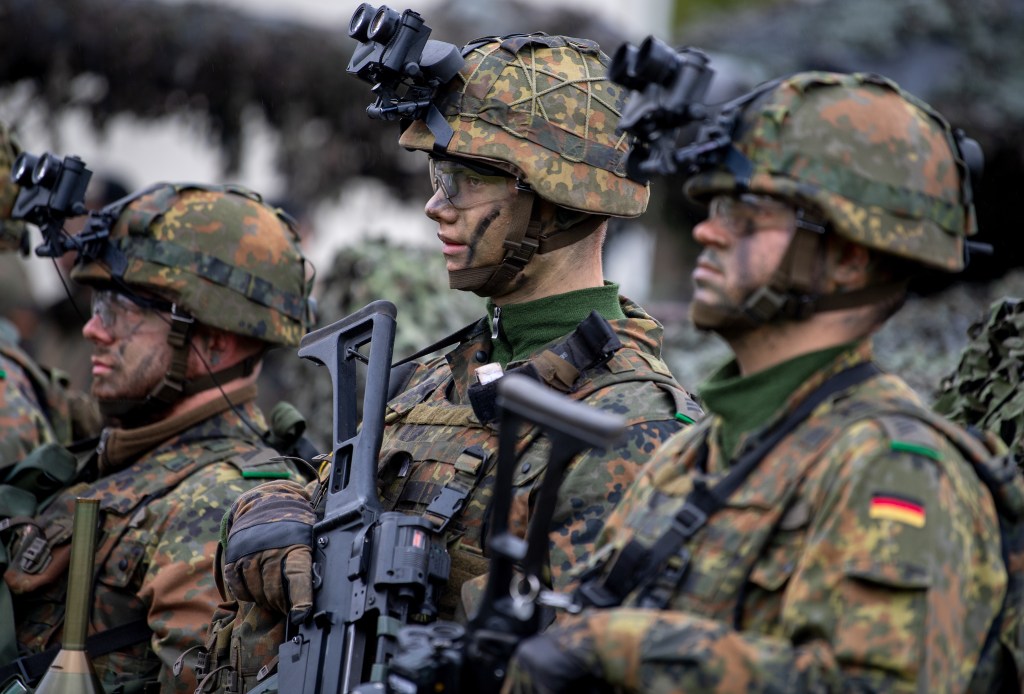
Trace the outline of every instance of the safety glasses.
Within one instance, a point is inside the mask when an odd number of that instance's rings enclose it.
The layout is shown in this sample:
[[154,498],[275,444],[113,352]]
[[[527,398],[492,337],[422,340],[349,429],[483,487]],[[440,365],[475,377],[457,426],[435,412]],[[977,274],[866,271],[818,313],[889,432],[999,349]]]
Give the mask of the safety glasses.
[[797,216],[795,208],[777,199],[763,195],[745,194],[740,196],[721,195],[713,197],[710,201],[708,219],[726,227],[732,235],[739,237],[747,236],[757,231],[769,229],[791,229],[795,226]]
[[[147,317],[159,313],[154,308],[142,305],[128,295],[112,290],[94,290],[92,294],[91,307],[92,315],[99,318],[105,330],[113,334],[126,334],[141,324]],[[146,301],[140,298],[139,302]]]
[[510,193],[508,182],[514,178],[489,168],[473,166],[450,160],[436,159],[432,157],[429,161],[431,182],[436,193],[439,189],[453,207],[462,210],[486,203],[498,201],[508,197]]

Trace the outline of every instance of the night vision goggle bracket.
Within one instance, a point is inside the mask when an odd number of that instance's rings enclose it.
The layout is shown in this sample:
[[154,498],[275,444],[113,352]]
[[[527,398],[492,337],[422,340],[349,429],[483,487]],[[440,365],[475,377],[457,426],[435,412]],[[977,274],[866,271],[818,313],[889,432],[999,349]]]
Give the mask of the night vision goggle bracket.
[[78,156],[67,156],[62,160],[54,154],[47,152],[37,156],[23,151],[15,160],[11,173],[11,180],[20,188],[11,211],[11,218],[28,222],[38,227],[43,237],[43,243],[34,250],[40,257],[58,257],[72,251],[81,253],[96,252],[105,235],[87,234],[74,237],[66,233],[62,227],[68,218],[83,216],[88,212],[84,202],[85,193],[92,173]]
[[443,152],[455,134],[434,102],[438,89],[457,75],[465,63],[459,48],[453,44],[429,39],[431,29],[419,14],[409,9],[401,13],[386,6],[375,7],[363,2],[351,17],[348,34],[359,42],[347,67],[347,72],[372,85],[371,91],[376,95],[375,102],[367,107],[367,114],[373,119],[402,121],[404,127],[414,120],[422,120],[434,136],[436,149]]
[[[36,256],[56,258],[70,252],[78,253],[78,263],[101,260],[114,276],[121,276],[127,268],[127,260],[122,252],[108,241],[111,229],[125,205],[151,189],[133,194],[115,202],[99,211],[89,211],[83,201],[92,173],[83,160],[72,154],[61,159],[48,151],[39,156],[23,151],[15,161],[11,175],[12,181],[20,187],[10,217],[37,225],[44,240],[35,250]],[[73,236],[63,229],[67,219],[89,215],[83,231]]]

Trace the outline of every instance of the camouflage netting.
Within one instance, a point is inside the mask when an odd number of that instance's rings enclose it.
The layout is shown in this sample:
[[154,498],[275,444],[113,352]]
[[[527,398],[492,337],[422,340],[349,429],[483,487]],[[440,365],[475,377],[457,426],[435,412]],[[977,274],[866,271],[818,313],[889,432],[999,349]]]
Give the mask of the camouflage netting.
[[1019,454],[1024,453],[1024,352],[1024,300],[1017,298],[1003,298],[993,303],[986,319],[973,324],[969,331],[970,340],[962,355],[956,371],[943,380],[935,409],[960,422],[995,432]]
[[[395,359],[404,357],[444,337],[484,315],[484,301],[472,293],[449,290],[443,257],[436,248],[400,245],[382,238],[373,238],[339,250],[330,267],[323,271],[314,292],[318,304],[319,316],[317,327],[326,326],[376,300],[383,299],[393,302],[398,308]],[[331,439],[331,385],[326,373],[310,362],[296,358],[294,350],[277,350],[269,354],[260,385],[260,403],[270,405],[283,398],[295,405],[307,418],[310,438],[321,445]]]

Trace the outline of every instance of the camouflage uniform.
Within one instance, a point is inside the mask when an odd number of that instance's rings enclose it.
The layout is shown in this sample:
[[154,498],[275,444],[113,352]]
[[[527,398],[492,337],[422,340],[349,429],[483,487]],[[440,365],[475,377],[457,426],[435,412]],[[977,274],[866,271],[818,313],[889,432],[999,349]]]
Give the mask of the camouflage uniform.
[[[434,100],[453,132],[450,140],[442,142],[423,120],[414,121],[401,135],[400,145],[439,157],[490,165],[514,175],[535,197],[558,205],[561,217],[555,228],[542,230],[522,191],[516,192],[516,204],[522,204],[518,229],[510,228],[505,237],[506,254],[500,265],[450,271],[451,286],[490,296],[500,296],[531,258],[576,242],[606,216],[637,217],[647,208],[648,188],[624,176],[627,139],[613,127],[624,102],[625,91],[605,78],[608,59],[595,42],[577,38],[534,34],[482,38],[464,47],[465,66]],[[472,412],[467,394],[481,355],[493,354],[485,323],[445,358],[424,364],[401,396],[390,402],[380,472],[387,506],[420,513],[442,525],[430,502],[439,491],[466,497],[448,535],[453,561],[451,589],[487,570],[482,551],[484,515],[490,496],[496,437]],[[678,412],[690,422],[700,411],[673,379],[660,357],[661,327],[635,305],[623,304],[626,320],[611,322],[625,346],[607,366],[560,384],[553,373],[546,383],[586,403],[625,414],[632,431],[623,449],[585,455],[572,463],[560,492],[560,508],[556,510],[551,565],[553,582],[561,584],[563,571],[589,554],[601,521],[652,449],[682,424],[673,419]],[[535,430],[523,434],[523,462],[517,469],[515,519],[522,532],[529,517],[532,494],[543,470],[544,446],[532,446]],[[451,617],[451,592],[441,615]],[[551,345],[566,335],[550,335]],[[544,358],[544,348],[528,359]]]
[[[494,422],[482,424],[467,395],[479,362],[478,354],[492,354],[490,330],[483,319],[468,337],[446,355],[420,365],[404,392],[388,403],[379,474],[385,508],[426,515],[439,526],[445,524],[452,563],[449,593],[442,602],[442,615],[452,616],[459,587],[467,580],[486,573],[487,563],[483,550],[485,513],[491,499],[497,448],[497,430]],[[565,572],[589,557],[601,523],[651,452],[687,423],[699,417],[701,411],[676,382],[660,357],[661,326],[638,306],[621,297],[625,319],[610,322],[623,345],[607,364],[582,373],[569,389],[553,379],[548,383],[574,399],[625,417],[628,428],[622,447],[585,453],[570,463],[565,475],[553,521],[550,565],[553,584],[563,586]],[[516,468],[513,526],[524,533],[547,460],[547,440],[537,440],[539,430],[527,427],[520,435],[518,464]],[[460,511],[447,513],[431,501],[442,492],[460,497]],[[549,345],[521,361],[534,361],[566,336],[553,337]],[[510,369],[522,364],[512,361]]]
[[0,481],[3,472],[42,444],[55,441],[65,444],[71,443],[71,424],[67,401],[62,392],[66,384],[60,380],[59,373],[52,376],[37,365],[18,345],[17,329],[7,320],[0,318]]
[[[153,631],[152,637],[94,661],[105,687],[157,679],[162,692],[195,690],[195,681],[175,680],[170,670],[175,660],[201,637],[207,618],[221,600],[213,575],[221,517],[237,496],[269,477],[288,477],[291,467],[267,459],[276,456],[222,399],[200,413],[131,430],[105,430],[101,452],[91,463],[99,479],[71,486],[35,518],[48,549],[31,562],[23,555],[38,533],[25,534],[13,553],[15,559],[4,577],[15,596],[15,615],[21,647],[33,653],[59,642],[63,617],[72,521],[76,497],[101,501],[101,523],[89,634],[141,620]],[[239,410],[255,427],[266,429],[262,416],[252,402],[255,387],[233,396]]]
[[[497,265],[478,265],[448,272],[451,287],[490,297],[502,297],[534,255],[549,253],[575,243],[597,230],[608,216],[636,217],[646,210],[648,187],[625,178],[627,139],[613,129],[626,94],[605,78],[609,60],[592,41],[567,37],[518,35],[480,39],[464,48],[465,64],[459,74],[440,89],[433,102],[453,131],[451,141],[441,142],[423,121],[415,120],[403,133],[398,144],[459,163],[496,168],[519,181],[506,209],[504,256]],[[447,355],[421,363],[388,404],[379,475],[385,506],[425,515],[448,534],[454,567],[441,615],[452,617],[462,582],[487,571],[482,549],[484,516],[491,494],[496,443],[494,427],[487,416],[474,412],[467,394],[477,368],[493,355],[488,320],[472,325]],[[572,463],[558,510],[551,569],[555,581],[589,552],[604,516],[654,447],[698,415],[699,409],[675,381],[660,358],[661,326],[635,305],[622,298],[608,324],[623,345],[606,364],[576,365],[547,348],[566,340],[575,327],[550,333],[534,352],[516,356],[537,366],[544,381],[576,399],[626,415],[631,428],[627,442],[617,450],[583,455]],[[302,566],[311,574],[309,547],[292,544],[261,548],[245,543],[246,553],[225,565],[225,583],[235,595],[301,621],[309,611],[312,590],[294,576]],[[257,490],[240,498],[226,525],[227,556],[232,556],[232,538],[258,536],[261,527],[286,518],[312,524],[308,490],[281,485],[263,499]],[[244,618],[234,622],[232,640],[212,634],[206,645],[211,652],[227,653],[245,689],[263,664],[271,668],[284,625],[259,631],[267,615],[250,605]],[[532,430],[522,435],[516,502],[517,521],[526,523],[548,444]],[[556,207],[552,219],[540,219],[542,201]]]
[[[16,326],[4,317],[12,297],[22,295],[27,278],[17,259],[13,255],[2,258],[2,276],[0,280],[0,382],[0,481],[4,470],[20,460],[32,450],[43,443],[59,439],[47,414],[50,381],[20,347],[20,336]],[[24,222],[10,220],[9,216],[18,192],[18,187],[10,181],[11,167],[20,149],[4,124],[0,123],[0,253],[20,249],[27,234]],[[61,439],[67,444],[66,436]]]
[[[861,691],[990,691],[991,662],[1006,653],[992,630],[1019,647],[1020,629],[1015,605],[1004,605],[1010,578],[994,495],[975,467],[1006,448],[985,448],[960,428],[933,415],[898,377],[867,369],[871,354],[867,327],[857,344],[802,355],[736,380],[731,418],[706,401],[711,415],[658,450],[608,520],[589,575],[584,575],[579,595],[596,606],[521,644],[503,691],[563,692],[598,680],[620,692]],[[816,294],[812,275],[823,263],[790,264],[799,242],[812,250],[830,233],[887,255],[947,270],[962,270],[964,236],[975,232],[970,186],[959,143],[943,118],[880,76],[804,73],[770,84],[735,102],[729,153],[687,181],[686,193],[699,200],[714,196],[771,195],[793,205],[797,222],[782,260],[766,285],[748,291],[740,312],[710,304],[695,320],[741,332],[742,327],[800,322],[811,312],[897,301],[901,289],[872,284],[840,294]],[[751,401],[746,409],[769,416],[744,430],[739,400],[758,376],[767,381],[813,356],[830,361],[795,383],[784,403]],[[756,464],[730,494],[715,485],[752,459]],[[1019,502],[1024,486],[1015,468],[1008,467],[1005,487]],[[726,425],[743,431],[732,450],[722,450]],[[731,240],[754,232],[755,219],[746,230],[719,231]],[[659,554],[670,548],[666,562],[650,567],[645,557]],[[910,265],[895,264],[888,272],[908,277]],[[833,377],[860,374],[835,385]]]
[[[924,407],[898,377],[881,374],[822,405],[766,457],[725,506],[685,548],[690,557],[689,569],[664,610],[640,607],[638,590],[619,608],[588,613],[558,629],[558,642],[568,653],[581,652],[606,682],[636,692],[837,691],[965,691],[989,628],[1002,603],[1006,582],[992,500],[954,446],[940,433],[903,414],[879,415]],[[672,521],[698,480],[713,486],[727,472],[729,461],[716,442],[721,418],[713,415],[659,449],[607,521],[602,552],[617,552],[632,538],[650,546]],[[867,343],[839,358],[796,391],[774,419],[792,410],[828,376],[871,357]],[[887,514],[886,499],[904,499],[921,510]],[[709,447],[705,466],[697,467],[699,442],[706,439]]]
[[[14,540],[11,566],[4,579],[16,597],[17,636],[22,648],[30,653],[60,642],[74,501],[77,496],[101,501],[101,526],[93,586],[90,637],[116,626],[139,625],[148,635],[95,661],[104,686],[134,689],[155,682],[161,692],[193,691],[197,683],[188,668],[178,680],[170,670],[183,651],[203,639],[209,615],[222,599],[213,572],[222,515],[238,495],[269,478],[294,477],[295,469],[264,443],[267,425],[255,403],[256,386],[232,382],[253,372],[260,355],[203,376],[185,374],[195,323],[254,339],[251,346],[296,345],[311,320],[306,262],[291,224],[262,203],[258,195],[242,188],[164,183],[147,188],[129,199],[90,214],[89,227],[102,226],[110,230],[109,241],[93,255],[82,254],[72,276],[82,283],[127,294],[146,290],[149,310],[169,314],[170,368],[153,391],[141,399],[101,401],[101,406],[122,425],[104,429],[96,449],[83,464],[76,484],[45,506]],[[219,388],[218,398],[166,415],[183,397]]]

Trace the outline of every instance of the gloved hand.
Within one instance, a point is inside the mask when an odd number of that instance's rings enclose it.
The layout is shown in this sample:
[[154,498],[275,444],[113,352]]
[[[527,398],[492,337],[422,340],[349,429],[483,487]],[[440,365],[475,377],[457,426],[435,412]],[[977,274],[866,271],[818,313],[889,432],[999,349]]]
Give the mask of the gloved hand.
[[231,596],[240,601],[252,602],[264,608],[287,616],[292,624],[300,623],[312,609],[312,527],[315,521],[315,514],[308,492],[301,486],[291,481],[272,481],[249,490],[239,497],[225,516],[221,539],[224,549],[224,580]]
[[589,624],[583,616],[576,618],[568,618],[544,632],[520,643],[510,663],[501,694],[555,694],[610,691],[600,680],[600,664],[594,649],[593,637],[589,632]]

